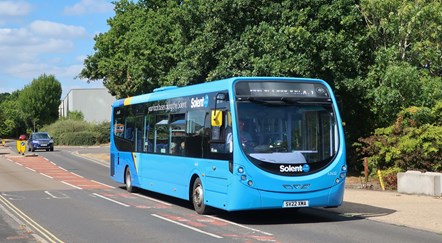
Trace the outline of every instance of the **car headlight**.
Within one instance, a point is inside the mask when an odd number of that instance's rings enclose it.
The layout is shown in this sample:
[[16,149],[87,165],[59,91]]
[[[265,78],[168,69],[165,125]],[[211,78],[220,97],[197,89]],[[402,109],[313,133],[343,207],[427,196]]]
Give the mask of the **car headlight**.
[[37,140],[32,140],[32,143],[37,144],[40,142]]

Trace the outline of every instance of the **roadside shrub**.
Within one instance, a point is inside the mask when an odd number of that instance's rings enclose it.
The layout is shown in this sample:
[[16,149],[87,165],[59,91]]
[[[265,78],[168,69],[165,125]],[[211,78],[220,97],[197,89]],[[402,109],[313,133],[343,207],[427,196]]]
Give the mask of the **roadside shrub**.
[[84,120],[84,116],[82,112],[80,111],[69,111],[67,115],[67,119],[72,120],[82,121]]
[[82,145],[92,145],[96,144],[96,135],[94,132],[88,131],[83,131],[79,132],[73,132],[65,133],[60,136],[60,144],[67,145],[71,145],[75,146]]
[[58,120],[56,122],[44,127],[39,130],[42,131],[46,131],[53,137],[55,145],[68,145],[65,143],[66,139],[65,138],[66,134],[70,134],[84,131],[88,131],[90,128],[90,124],[84,121],[74,120]]
[[395,167],[393,167],[381,172],[382,178],[384,183],[385,189],[390,190],[396,190],[397,188],[397,173],[402,172],[403,170],[399,168]]
[[369,162],[369,166],[372,174],[378,169],[398,168],[403,171],[410,169],[424,171],[442,172],[442,127],[439,123],[440,117],[435,114],[440,114],[441,104],[439,101],[433,109],[422,107],[411,107],[404,110],[399,113],[396,121],[392,126],[384,128],[380,128],[375,131],[374,135],[366,138],[360,138],[359,143],[355,143],[354,146],[361,159],[367,158]]
[[110,122],[103,122],[93,126],[93,131],[97,132],[96,133],[96,143],[101,144],[109,143],[110,141]]
[[91,145],[109,143],[110,137],[110,123],[106,122],[95,124],[80,120],[65,119],[61,119],[50,125],[44,127],[39,130],[42,131],[46,131],[53,137],[55,145]]

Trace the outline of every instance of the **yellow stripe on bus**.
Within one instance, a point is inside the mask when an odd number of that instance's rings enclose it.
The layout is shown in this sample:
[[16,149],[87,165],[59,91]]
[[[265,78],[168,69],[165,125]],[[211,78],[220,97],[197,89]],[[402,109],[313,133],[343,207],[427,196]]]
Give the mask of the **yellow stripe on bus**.
[[132,97],[128,97],[130,98],[126,98],[124,101],[124,106],[126,106],[130,105],[130,104]]

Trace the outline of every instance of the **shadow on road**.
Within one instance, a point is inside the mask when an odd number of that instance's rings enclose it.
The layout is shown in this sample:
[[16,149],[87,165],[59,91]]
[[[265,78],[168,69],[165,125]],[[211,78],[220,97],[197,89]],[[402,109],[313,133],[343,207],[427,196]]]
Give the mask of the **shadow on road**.
[[[244,211],[237,211],[229,212],[218,209],[212,209],[211,215],[240,224],[259,225],[292,224],[320,223],[325,222],[335,222],[359,220],[367,218],[391,214],[395,212],[394,210],[367,205],[344,202],[342,206],[337,208],[313,208],[291,209],[254,210]],[[193,211],[193,207],[189,201],[183,200],[149,191],[141,189],[138,189],[137,193],[173,204],[176,206],[188,209]],[[120,189],[125,190],[124,185]]]
[[341,207],[333,209],[325,209],[328,211],[349,217],[369,218],[383,216],[395,213],[397,211],[390,209],[384,208],[363,204],[347,202],[344,201],[343,205]]

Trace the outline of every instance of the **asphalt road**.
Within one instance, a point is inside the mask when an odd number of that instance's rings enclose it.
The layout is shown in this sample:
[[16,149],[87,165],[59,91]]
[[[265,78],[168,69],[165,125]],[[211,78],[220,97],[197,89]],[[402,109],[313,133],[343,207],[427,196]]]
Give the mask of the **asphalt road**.
[[38,152],[38,157],[22,157],[13,153],[0,155],[0,242],[180,242],[442,242],[442,235],[374,221],[358,217],[352,217],[325,209],[303,209],[298,211],[276,210],[237,212],[232,213],[217,211],[210,215],[201,216],[194,212],[189,202],[145,191],[132,194],[126,192],[124,186],[113,182],[108,176],[109,170],[106,164],[101,164],[78,156],[75,154],[101,152],[109,148],[95,147],[97,148],[58,148],[53,152]]

